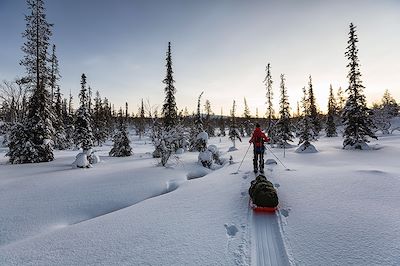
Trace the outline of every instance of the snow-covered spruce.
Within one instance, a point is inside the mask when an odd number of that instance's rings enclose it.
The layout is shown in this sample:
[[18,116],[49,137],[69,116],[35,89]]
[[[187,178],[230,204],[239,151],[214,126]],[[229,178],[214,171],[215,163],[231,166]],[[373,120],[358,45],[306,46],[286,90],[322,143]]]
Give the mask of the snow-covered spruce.
[[198,159],[199,161],[204,167],[211,168],[211,167],[213,163],[213,156],[212,152],[208,150],[204,150],[199,153]]
[[330,85],[328,103],[328,112],[326,120],[325,132],[327,137],[335,137],[337,136],[337,132],[335,120],[337,109],[338,109],[335,98],[333,94],[333,90],[332,85]]
[[[78,154],[76,159],[73,165],[82,168],[91,166],[86,163],[87,161],[90,164],[94,162],[93,154],[92,150],[94,137],[93,136],[91,124],[91,117],[87,105],[88,98],[86,88],[86,78],[85,74],[82,74],[81,79],[81,90],[79,95],[80,97],[80,107],[76,112],[76,116],[74,138],[74,142],[76,146],[82,148],[82,153]],[[88,158],[81,158],[85,156]]]
[[198,158],[199,163],[205,167],[210,168],[214,170],[217,169],[227,161],[226,159],[220,157],[220,153],[218,148],[214,145],[209,145],[207,149],[203,151],[200,152]]
[[374,126],[369,113],[369,110],[366,105],[366,99],[363,90],[364,87],[361,80],[361,74],[359,69],[358,48],[355,46],[358,40],[355,27],[351,22],[350,27],[349,38],[347,50],[345,54],[349,61],[348,67],[349,71],[348,77],[349,79],[349,86],[347,91],[349,95],[346,104],[342,113],[342,120],[344,127],[344,134],[343,149],[368,149],[368,137],[377,139],[372,130]]
[[213,157],[211,151],[210,152],[207,148],[208,140],[208,134],[204,131],[198,134],[196,138],[196,145],[197,147],[200,151],[198,157],[199,162],[205,167],[210,168],[213,162]]
[[[200,135],[203,131],[204,133],[203,121],[201,115],[201,108],[200,110],[201,104],[201,98],[203,94],[203,92],[199,95],[198,100],[197,111],[194,122],[195,126],[191,128],[190,136],[192,136],[190,142],[190,151],[196,151],[200,152],[206,148],[206,145],[204,145],[204,140],[200,137],[199,139],[199,133]],[[207,136],[207,141],[208,139],[208,134]]]
[[[317,152],[314,146],[310,143],[315,137],[317,131],[313,128],[311,108],[312,105],[311,96],[307,94],[306,88],[303,88],[302,109],[303,107],[303,116],[299,122],[300,132],[299,141],[300,147],[295,151],[298,153],[304,153]],[[311,82],[311,76],[310,78],[310,84]]]
[[235,150],[236,148],[236,139],[238,139],[241,143],[241,139],[239,129],[237,128],[236,119],[236,113],[235,115],[236,109],[236,103],[234,99],[231,113],[231,117],[229,129],[229,139],[232,141],[233,145],[229,150]]
[[287,90],[285,83],[285,78],[284,74],[281,74],[281,80],[280,87],[281,91],[280,106],[280,112],[279,110],[280,117],[278,121],[275,125],[275,139],[274,141],[278,147],[289,147],[290,145],[287,141],[292,141],[293,137],[293,133],[292,132],[293,126],[290,120],[290,107],[288,99]]
[[123,157],[130,156],[132,153],[132,149],[130,145],[130,141],[128,137],[128,134],[126,125],[125,120],[122,115],[122,109],[120,109],[118,116],[119,123],[117,128],[117,132],[114,137],[114,143],[113,147],[109,153],[110,156],[119,157]]
[[[46,21],[44,2],[41,0],[33,2],[28,1],[28,8],[31,12],[30,15],[25,16],[26,24],[26,29],[22,36],[27,39],[22,49],[25,54],[20,64],[25,66],[27,74],[26,79],[30,80],[29,89],[33,92],[29,100],[29,105],[26,117],[20,125],[13,127],[10,138],[9,151],[6,155],[11,163],[31,163],[52,161],[54,158],[52,144],[49,140],[53,138],[54,134],[54,130],[52,122],[54,118],[51,108],[51,102],[49,93],[47,90],[47,83],[49,71],[47,63],[49,60],[47,51],[49,44],[49,39],[51,35],[51,24]],[[35,32],[42,32],[38,37]]]
[[155,148],[153,152],[153,158],[160,158],[162,162],[160,162],[162,166],[166,166],[171,156],[176,153],[177,149],[182,148],[178,146],[182,143],[186,143],[186,141],[183,127],[179,125],[175,126],[175,127],[168,130],[156,119],[153,122],[151,136],[152,142]]

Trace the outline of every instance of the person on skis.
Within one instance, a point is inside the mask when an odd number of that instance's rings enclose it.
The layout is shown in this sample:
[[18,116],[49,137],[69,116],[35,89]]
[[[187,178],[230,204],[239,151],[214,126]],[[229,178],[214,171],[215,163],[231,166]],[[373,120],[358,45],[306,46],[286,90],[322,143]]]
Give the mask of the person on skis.
[[262,132],[259,125],[258,122],[250,140],[249,139],[249,143],[253,143],[253,155],[254,153],[253,161],[254,173],[257,173],[259,168],[260,172],[260,173],[264,173],[264,155],[265,149],[264,142],[269,142],[270,138],[265,135],[266,134]]

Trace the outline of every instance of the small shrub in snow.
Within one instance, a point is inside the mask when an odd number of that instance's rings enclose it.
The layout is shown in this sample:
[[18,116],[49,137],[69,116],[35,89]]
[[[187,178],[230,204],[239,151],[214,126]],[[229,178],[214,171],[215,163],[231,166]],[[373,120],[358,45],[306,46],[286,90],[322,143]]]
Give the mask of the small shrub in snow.
[[218,148],[214,145],[210,145],[209,144],[208,149],[212,154],[213,160],[216,164],[222,165],[223,162],[221,158],[220,157],[220,153]]
[[196,150],[200,152],[206,150],[207,148],[208,138],[208,134],[204,131],[203,131],[199,133],[196,138],[196,142],[195,144]]
[[200,152],[198,158],[199,162],[205,167],[210,168],[212,166],[213,160],[213,155],[211,151],[207,150]]

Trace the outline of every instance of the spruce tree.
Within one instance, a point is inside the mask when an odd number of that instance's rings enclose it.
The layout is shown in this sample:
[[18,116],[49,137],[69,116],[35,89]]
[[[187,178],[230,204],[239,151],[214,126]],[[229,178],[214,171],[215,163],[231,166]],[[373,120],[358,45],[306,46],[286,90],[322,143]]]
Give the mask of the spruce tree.
[[87,98],[87,106],[89,114],[92,114],[92,89],[89,85],[88,89]]
[[103,105],[100,94],[97,90],[95,95],[96,95],[94,99],[94,107],[92,115],[93,127],[92,126],[94,138],[97,142],[97,145],[100,145],[106,141],[108,135],[107,124],[106,126],[107,118],[103,109]]
[[49,40],[52,34],[51,31],[52,24],[47,22],[43,0],[27,0],[28,9],[30,10],[30,14],[25,16],[26,25],[26,29],[22,36],[27,39],[22,48],[25,55],[20,64],[25,67],[27,75],[26,80],[29,81],[29,85],[32,95],[29,100],[27,114],[25,121],[21,124],[16,126],[11,132],[8,155],[11,163],[31,163],[52,161],[54,158],[51,140],[54,134],[54,129],[52,123],[54,118],[51,109],[50,95],[46,88],[49,78],[49,69],[48,64],[49,60],[48,53]]
[[118,121],[117,132],[114,137],[114,143],[113,147],[109,153],[110,156],[119,157],[123,157],[130,156],[132,153],[132,149],[130,145],[130,141],[128,137],[128,133],[126,124],[126,120],[123,115],[122,109],[121,108],[118,114]]
[[203,92],[198,96],[197,112],[195,116],[194,127],[192,127],[190,134],[191,138],[190,143],[190,151],[199,151],[203,148],[204,144],[201,139],[198,139],[197,136],[204,131],[203,118],[202,120],[201,109],[201,98],[204,92]]
[[319,116],[316,105],[316,102],[313,91],[312,78],[310,74],[309,79],[308,98],[309,109],[311,122],[312,122],[313,137],[314,139],[318,138],[319,133],[321,130],[321,124],[319,120]]
[[344,95],[343,89],[340,86],[337,92],[337,113],[340,114],[341,114],[343,110],[346,103],[346,99]]
[[223,110],[221,107],[221,113],[220,117],[219,122],[220,135],[224,137],[225,135],[226,137],[226,133],[225,130],[226,126],[225,119],[223,115]]
[[302,117],[299,123],[300,124],[299,137],[299,144],[303,144],[305,148],[309,146],[314,134],[312,127],[311,111],[309,97],[305,88],[303,88],[303,97],[301,102],[303,111]]
[[268,63],[266,69],[267,73],[265,79],[264,78],[264,83],[266,86],[266,94],[267,102],[266,100],[267,108],[267,114],[266,112],[267,120],[267,133],[270,137],[271,134],[273,123],[272,121],[274,117],[273,100],[273,94],[272,85],[273,83],[271,75],[270,67],[270,63]]
[[[244,120],[243,127],[242,127],[247,136],[251,136],[252,132],[253,126],[250,120],[251,118],[250,110],[249,109],[246,98],[244,98],[244,111],[243,116]],[[244,135],[243,133],[242,137]]]
[[63,116],[63,110],[62,99],[61,95],[60,88],[61,87],[57,86],[54,96],[54,100],[55,100],[53,111],[55,115],[54,124],[55,133],[54,140],[54,144],[55,148],[62,150],[66,149],[70,147],[70,143],[67,138]]
[[171,48],[171,44],[169,41],[168,45],[168,49],[166,55],[166,61],[167,73],[163,83],[166,84],[165,90],[166,96],[162,110],[162,114],[164,117],[164,127],[168,130],[172,129],[177,123],[178,118],[176,102],[175,101],[175,96],[176,90],[174,86],[173,72],[172,67]]
[[76,113],[75,129],[74,138],[74,142],[76,146],[82,148],[83,152],[90,156],[91,153],[91,149],[93,145],[93,141],[92,124],[91,117],[88,110],[88,98],[86,86],[86,78],[85,74],[82,74],[81,79],[81,89],[79,94],[80,102],[80,106]]
[[211,102],[207,99],[205,102],[204,106],[205,114],[205,125],[206,131],[210,137],[214,137],[215,135],[214,130],[215,132],[215,129],[213,125],[213,120],[211,116],[212,116]]
[[335,97],[334,97],[332,85],[330,85],[328,103],[328,112],[327,117],[325,130],[327,138],[328,137],[335,137],[337,136],[337,132],[336,128],[335,119],[337,109],[336,104]]
[[391,123],[391,119],[397,115],[399,111],[399,107],[395,100],[390,94],[388,90],[385,90],[385,91],[380,103],[376,103],[373,105],[372,114],[372,118],[376,128],[382,132],[382,134],[390,134],[389,128],[390,129],[392,125]]
[[137,130],[139,137],[139,139],[142,139],[143,134],[144,136],[145,128],[145,113],[143,99],[141,101],[141,108],[140,106],[138,121]]
[[366,99],[363,93],[364,86],[362,85],[360,69],[359,68],[358,50],[357,46],[358,38],[356,32],[356,28],[351,22],[350,27],[348,44],[345,55],[349,61],[347,67],[349,71],[348,75],[349,85],[347,89],[348,97],[347,101],[342,114],[342,120],[344,127],[344,131],[343,138],[344,136],[343,149],[363,149],[368,141],[367,137],[378,139],[371,130],[374,126],[369,115],[369,110],[366,105]]
[[53,101],[57,99],[54,99],[55,93],[57,89],[58,85],[58,82],[61,77],[59,70],[59,63],[58,59],[56,55],[56,45],[53,44],[52,49],[52,53],[50,59],[50,65],[51,63],[50,72],[50,76],[49,83],[51,91],[51,100]]
[[280,117],[278,121],[275,126],[274,136],[276,140],[275,141],[279,146],[284,147],[288,146],[288,141],[292,141],[293,137],[292,129],[292,125],[290,119],[290,107],[288,99],[287,90],[285,83],[285,77],[282,73],[280,77],[281,78],[280,89],[281,96],[280,101],[280,109],[279,113]]
[[381,100],[381,107],[387,115],[389,119],[394,117],[398,116],[400,110],[400,106],[392,96],[389,91],[389,90],[386,89],[383,96]]
[[237,138],[241,142],[240,134],[238,128],[237,129],[236,114],[236,104],[234,99],[233,104],[231,111],[231,115],[229,133],[229,137],[233,143],[233,148],[236,148],[235,143]]
[[204,92],[203,92],[199,95],[198,100],[197,111],[194,124],[195,124],[196,130],[197,128],[197,133],[199,133],[203,131],[203,122],[201,112],[201,98]]

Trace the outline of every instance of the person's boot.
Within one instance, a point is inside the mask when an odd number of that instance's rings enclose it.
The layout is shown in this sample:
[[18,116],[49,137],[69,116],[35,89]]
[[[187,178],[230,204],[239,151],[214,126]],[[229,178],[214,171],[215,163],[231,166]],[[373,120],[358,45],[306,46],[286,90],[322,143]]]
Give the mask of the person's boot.
[[254,158],[253,161],[253,170],[255,174],[258,172],[257,159],[258,158]]

